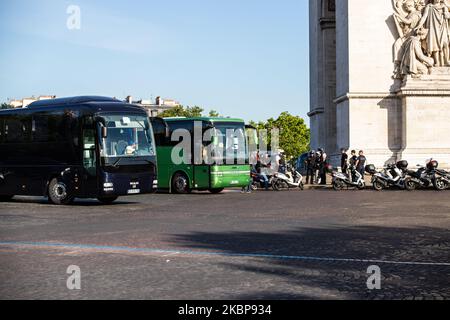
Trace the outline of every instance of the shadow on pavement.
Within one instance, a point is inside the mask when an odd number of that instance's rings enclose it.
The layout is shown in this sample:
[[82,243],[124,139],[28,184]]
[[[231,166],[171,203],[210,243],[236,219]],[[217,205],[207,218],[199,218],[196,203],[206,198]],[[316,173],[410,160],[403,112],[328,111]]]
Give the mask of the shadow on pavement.
[[[174,235],[172,240],[176,245],[195,250],[218,252],[226,254],[254,254],[346,259],[380,260],[396,262],[413,262],[450,263],[450,233],[448,229],[432,228],[397,228],[370,226],[348,228],[305,228],[278,233],[240,232],[224,233],[194,233],[186,235]],[[312,259],[275,259],[268,257],[250,257],[219,264],[226,268],[254,275],[259,274],[267,277],[267,281],[282,278],[286,285],[286,291],[282,292],[265,291],[230,297],[234,299],[317,299],[337,298],[354,299],[450,299],[450,266],[368,262],[331,260],[325,261],[316,261]],[[381,268],[382,278],[382,290],[369,290],[366,283],[369,276],[366,269],[371,265],[377,265]]]

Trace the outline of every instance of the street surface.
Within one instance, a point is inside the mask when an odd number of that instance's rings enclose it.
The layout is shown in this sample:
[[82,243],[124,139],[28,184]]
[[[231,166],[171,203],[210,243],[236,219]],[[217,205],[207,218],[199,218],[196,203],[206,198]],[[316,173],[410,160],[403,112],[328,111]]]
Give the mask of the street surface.
[[[421,191],[411,192],[390,190],[379,193],[371,190],[338,192],[319,190],[242,193],[234,190],[217,195],[202,193],[181,196],[160,194],[121,198],[114,205],[104,206],[93,200],[78,200],[72,207],[48,205],[45,199],[19,197],[8,203],[0,203],[0,299],[450,299],[450,192]],[[73,264],[81,269],[81,290],[69,290],[66,285],[68,277],[67,268]],[[366,270],[373,265],[379,266],[381,273],[381,289],[369,290],[366,283],[370,275]]]

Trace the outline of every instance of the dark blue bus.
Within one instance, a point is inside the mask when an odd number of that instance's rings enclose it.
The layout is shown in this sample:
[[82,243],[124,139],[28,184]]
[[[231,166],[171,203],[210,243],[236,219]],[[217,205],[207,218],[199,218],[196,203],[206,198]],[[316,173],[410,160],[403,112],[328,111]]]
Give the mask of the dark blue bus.
[[106,204],[112,203],[120,196],[151,193],[157,189],[156,162],[156,153],[152,128],[145,109],[111,98],[88,96],[38,101],[25,108],[0,111],[0,201],[7,201],[16,195],[45,196],[54,204],[69,204],[76,198],[96,198]]

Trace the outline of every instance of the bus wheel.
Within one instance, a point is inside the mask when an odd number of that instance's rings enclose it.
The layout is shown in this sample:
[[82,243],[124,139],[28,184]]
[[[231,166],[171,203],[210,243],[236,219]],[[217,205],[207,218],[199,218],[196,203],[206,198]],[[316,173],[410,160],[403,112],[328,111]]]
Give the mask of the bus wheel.
[[0,202],[6,202],[11,200],[14,196],[10,195],[0,195]]
[[98,198],[97,198],[101,203],[107,205],[111,204],[119,198],[117,197],[100,197]]
[[219,188],[215,189],[209,189],[209,192],[213,194],[217,194],[221,193],[224,189],[225,188]]
[[56,178],[55,178],[51,180],[51,181],[48,188],[48,193],[49,201],[54,204],[59,205],[66,205],[71,203],[74,199],[74,197],[70,195],[70,192],[66,184],[60,181]]
[[185,174],[181,173],[176,173],[173,178],[172,181],[172,189],[173,193],[182,194],[186,194],[190,192],[188,179]]

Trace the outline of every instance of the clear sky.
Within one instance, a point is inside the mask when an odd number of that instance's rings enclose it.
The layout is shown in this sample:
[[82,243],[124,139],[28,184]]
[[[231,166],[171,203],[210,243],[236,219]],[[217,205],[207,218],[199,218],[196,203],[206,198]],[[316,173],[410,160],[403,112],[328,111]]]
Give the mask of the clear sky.
[[[147,99],[158,96],[175,99],[186,105],[199,105],[207,110],[214,109],[227,116],[242,117],[247,120],[261,120],[276,116],[284,110],[306,118],[309,106],[308,0],[130,0],[126,1],[88,0],[67,1],[47,0],[1,0],[0,8],[0,101],[5,102],[9,98],[54,94],[61,97],[88,94],[112,96],[123,98],[127,95]],[[81,10],[81,30],[67,29],[68,5],[77,5]]]

